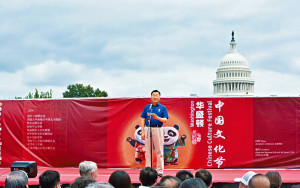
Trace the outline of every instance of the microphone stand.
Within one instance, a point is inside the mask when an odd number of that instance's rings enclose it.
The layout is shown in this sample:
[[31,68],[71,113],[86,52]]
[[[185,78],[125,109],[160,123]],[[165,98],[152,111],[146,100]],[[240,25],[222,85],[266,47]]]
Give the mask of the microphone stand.
[[148,139],[149,132],[150,130],[150,149],[151,163],[151,168],[153,168],[152,151],[153,144],[152,141],[152,132],[151,123],[150,125],[151,120],[152,106],[152,102],[150,105],[149,111],[150,109],[150,115],[148,120],[149,124],[149,128],[147,132],[147,137]]

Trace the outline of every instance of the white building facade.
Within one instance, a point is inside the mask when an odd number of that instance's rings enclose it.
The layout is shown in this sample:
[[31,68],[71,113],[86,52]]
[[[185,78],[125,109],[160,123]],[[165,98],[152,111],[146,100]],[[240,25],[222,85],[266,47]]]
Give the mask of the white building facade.
[[214,96],[254,96],[254,80],[251,79],[251,72],[249,68],[247,60],[241,55],[237,52],[235,39],[234,38],[234,32],[232,32],[232,39],[230,43],[230,52],[222,58],[221,62],[217,70],[216,75],[216,80],[213,81],[214,92]]

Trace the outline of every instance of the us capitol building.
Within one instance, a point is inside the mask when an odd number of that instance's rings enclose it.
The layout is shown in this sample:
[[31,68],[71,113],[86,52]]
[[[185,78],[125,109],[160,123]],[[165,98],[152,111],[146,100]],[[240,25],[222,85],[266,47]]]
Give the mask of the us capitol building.
[[214,91],[214,96],[254,96],[254,81],[251,77],[251,72],[248,65],[247,60],[241,55],[237,52],[235,39],[234,38],[234,32],[232,32],[232,39],[230,43],[230,52],[222,58],[221,62],[218,69],[216,73],[216,80],[213,81]]

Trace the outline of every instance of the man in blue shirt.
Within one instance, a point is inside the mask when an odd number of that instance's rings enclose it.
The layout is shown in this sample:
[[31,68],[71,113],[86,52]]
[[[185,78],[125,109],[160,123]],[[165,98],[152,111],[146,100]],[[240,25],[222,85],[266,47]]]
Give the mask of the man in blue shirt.
[[145,153],[146,167],[151,167],[151,150],[150,135],[150,131],[152,132],[152,136],[153,146],[154,146],[157,157],[157,168],[158,176],[163,176],[164,164],[164,152],[163,148],[164,140],[163,123],[166,123],[168,118],[169,118],[167,110],[167,108],[163,105],[159,103],[160,99],[160,92],[157,90],[153,90],[151,93],[151,99],[152,103],[145,106],[143,111],[141,115],[141,124],[142,136],[141,134],[142,139],[145,139],[145,149],[146,149]]

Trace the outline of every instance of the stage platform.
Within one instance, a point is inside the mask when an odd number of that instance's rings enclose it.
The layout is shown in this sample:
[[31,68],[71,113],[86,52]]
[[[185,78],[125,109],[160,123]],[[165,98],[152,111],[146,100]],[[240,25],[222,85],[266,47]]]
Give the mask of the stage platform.
[[[282,178],[282,182],[285,184],[300,184],[300,169],[208,169],[211,173],[213,177],[213,182],[217,184],[222,183],[226,184],[230,183],[234,183],[234,178],[241,177],[248,171],[251,170],[257,173],[264,174],[269,171],[278,171]],[[80,176],[78,168],[58,168],[38,167],[38,174],[36,178],[29,178],[28,185],[39,185],[39,181],[38,178],[40,174],[47,170],[54,170],[59,172],[61,176],[61,184],[67,185],[72,183],[76,178]],[[98,168],[98,175],[97,182],[108,182],[110,176],[114,171],[118,170],[122,170],[127,172],[130,176],[133,184],[140,184],[139,178],[139,174],[141,169],[115,168]],[[4,186],[5,179],[8,173],[10,173],[10,168],[0,168],[0,186]],[[177,169],[167,169],[164,171],[164,175],[168,175],[175,176],[180,169],[176,170]],[[187,169],[194,174],[198,170],[194,169]]]

